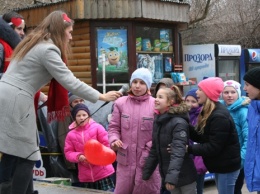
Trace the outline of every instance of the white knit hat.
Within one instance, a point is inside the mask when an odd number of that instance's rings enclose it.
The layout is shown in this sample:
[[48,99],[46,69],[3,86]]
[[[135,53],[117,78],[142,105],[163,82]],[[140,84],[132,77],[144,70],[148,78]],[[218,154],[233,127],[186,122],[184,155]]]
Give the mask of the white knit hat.
[[132,74],[130,81],[130,85],[131,85],[134,79],[139,79],[143,80],[146,84],[148,89],[150,89],[152,84],[152,75],[150,71],[146,68],[139,68],[135,70]]
[[241,84],[236,81],[232,80],[228,80],[224,82],[224,88],[228,86],[231,86],[237,91],[239,99],[241,96],[241,88],[240,90]]

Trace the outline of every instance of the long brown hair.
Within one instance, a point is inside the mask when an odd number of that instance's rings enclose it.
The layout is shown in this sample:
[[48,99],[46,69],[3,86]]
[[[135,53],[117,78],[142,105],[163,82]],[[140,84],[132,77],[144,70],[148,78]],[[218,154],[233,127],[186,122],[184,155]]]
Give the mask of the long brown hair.
[[216,107],[215,102],[214,102],[208,98],[207,99],[204,105],[203,106],[202,110],[198,117],[198,124],[196,128],[198,133],[201,134],[205,133],[204,132],[204,128],[206,124],[206,122],[208,118],[211,114],[212,112],[215,108]]
[[25,37],[22,41],[16,48],[13,53],[12,58],[19,61],[20,60],[38,43],[44,40],[46,40],[51,39],[56,46],[60,49],[61,53],[61,57],[65,62],[67,59],[67,57],[70,51],[70,49],[69,44],[64,45],[65,39],[65,32],[66,28],[73,25],[75,21],[71,20],[69,22],[64,20],[63,15],[65,12],[58,10],[59,11],[54,11],[47,16],[30,34]]

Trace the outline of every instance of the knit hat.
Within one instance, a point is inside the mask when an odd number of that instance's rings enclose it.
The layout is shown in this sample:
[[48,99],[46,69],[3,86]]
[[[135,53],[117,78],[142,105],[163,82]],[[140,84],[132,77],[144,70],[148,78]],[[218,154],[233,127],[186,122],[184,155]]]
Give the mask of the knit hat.
[[230,86],[231,86],[236,90],[238,94],[238,98],[242,97],[241,96],[241,88],[240,90],[241,84],[233,80],[228,80],[224,82],[224,88]]
[[243,79],[250,84],[259,89],[260,89],[260,67],[256,67],[252,69],[251,69],[244,75]]
[[88,108],[85,104],[81,103],[80,103],[76,105],[75,105],[72,110],[71,115],[72,113],[72,117],[75,121],[76,115],[78,112],[78,111],[83,110],[87,112],[90,118],[90,115],[91,117],[90,112]]
[[204,92],[209,99],[215,102],[217,102],[220,96],[220,95],[224,88],[224,84],[221,78],[217,77],[210,77],[208,78],[203,80],[198,83],[198,87]]
[[69,99],[69,104],[70,104],[76,99],[82,99],[82,98],[75,95],[70,92],[68,93]]
[[130,81],[130,85],[131,85],[134,79],[139,79],[143,80],[146,84],[148,89],[150,89],[152,84],[152,75],[150,71],[146,68],[139,68],[135,70],[132,74]]
[[154,95],[155,97],[158,91],[160,86],[163,84],[167,87],[165,88],[171,88],[172,85],[174,85],[174,83],[172,79],[170,78],[163,78],[156,84],[154,92]]
[[196,88],[192,88],[194,89],[189,90],[186,95],[185,97],[185,101],[187,97],[190,96],[194,97],[197,101],[198,100],[196,92],[198,89]]

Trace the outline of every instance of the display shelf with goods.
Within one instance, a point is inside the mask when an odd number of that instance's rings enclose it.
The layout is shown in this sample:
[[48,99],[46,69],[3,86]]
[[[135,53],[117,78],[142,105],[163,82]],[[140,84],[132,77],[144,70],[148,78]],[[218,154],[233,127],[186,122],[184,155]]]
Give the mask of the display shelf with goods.
[[[161,79],[167,77],[172,78],[171,73],[183,73],[183,65],[176,62],[175,54],[173,46],[176,41],[173,35],[175,30],[170,28],[165,28],[142,26],[136,26],[136,67],[139,68],[143,67],[149,69],[152,74],[153,82],[151,91]],[[189,86],[194,85],[194,81],[185,79],[186,80],[178,81],[173,80],[183,93],[183,86]]]
[[165,55],[162,53],[145,53],[147,54],[141,53],[136,53],[136,60],[137,68],[141,68],[142,67],[149,69],[152,74],[153,79],[153,83],[155,84],[159,82],[159,80],[166,76],[164,74],[172,72],[172,55]]
[[177,85],[180,89],[183,95],[184,95],[184,97],[187,92],[189,90],[195,87],[196,87],[197,83],[197,82],[190,79],[189,80],[182,83],[178,83],[174,84]]
[[[179,71],[175,71],[170,74],[172,79],[176,86],[177,85],[179,87],[183,95],[184,95],[188,92],[187,91],[193,88],[197,85],[197,78],[190,78],[186,77],[185,73],[182,71],[182,67],[177,67]],[[180,66],[182,66],[181,64]],[[190,87],[187,87],[188,86]]]
[[140,26],[136,26],[136,60],[137,68],[142,68],[140,67],[148,68],[152,74],[153,80],[153,85],[159,82],[159,80],[166,76],[164,75],[173,71],[174,55],[173,48],[173,44],[172,29],[158,28],[154,27]]

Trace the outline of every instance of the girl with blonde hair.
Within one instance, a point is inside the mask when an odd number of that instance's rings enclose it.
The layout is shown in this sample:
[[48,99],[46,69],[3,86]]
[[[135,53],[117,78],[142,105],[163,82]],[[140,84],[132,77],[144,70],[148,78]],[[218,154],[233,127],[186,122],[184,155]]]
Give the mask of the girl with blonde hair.
[[235,182],[238,176],[241,162],[240,153],[240,147],[237,133],[233,119],[229,112],[218,100],[224,88],[224,84],[221,78],[215,77],[211,77],[199,82],[197,93],[198,103],[203,105],[202,111],[200,113],[198,119],[198,123],[194,129],[190,128],[190,140],[200,143],[187,146],[188,153],[198,156],[202,156],[205,165],[210,173],[215,173],[215,180],[218,191],[219,194],[230,194],[234,193]]

